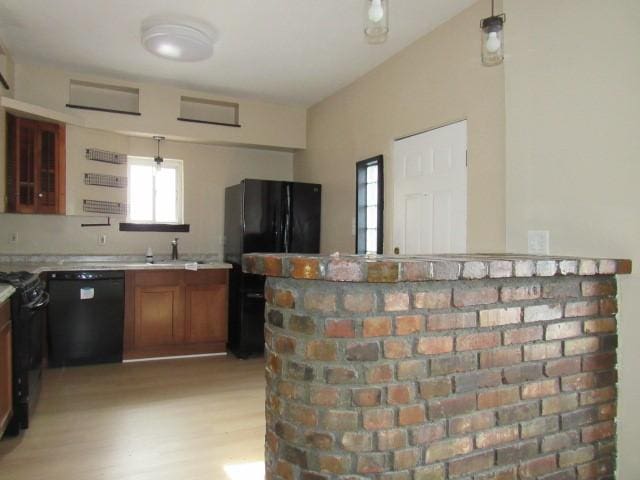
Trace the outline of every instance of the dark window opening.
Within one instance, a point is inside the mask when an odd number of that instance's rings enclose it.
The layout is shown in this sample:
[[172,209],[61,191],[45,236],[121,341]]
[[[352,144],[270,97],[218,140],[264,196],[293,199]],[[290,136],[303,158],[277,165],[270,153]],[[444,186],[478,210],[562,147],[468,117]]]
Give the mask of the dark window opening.
[[361,161],[356,164],[356,254],[383,254],[383,221],[384,197],[383,155],[380,155],[369,159]]

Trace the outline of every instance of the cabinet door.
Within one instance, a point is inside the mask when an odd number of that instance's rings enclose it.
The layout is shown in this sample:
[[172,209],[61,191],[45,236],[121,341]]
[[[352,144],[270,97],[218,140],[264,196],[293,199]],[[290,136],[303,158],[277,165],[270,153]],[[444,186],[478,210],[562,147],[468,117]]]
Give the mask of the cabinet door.
[[209,285],[190,285],[186,287],[186,341],[190,343],[226,343],[227,339],[227,286],[223,284],[211,284]]
[[62,139],[60,127],[54,124],[50,124],[39,122],[37,132],[36,146],[37,158],[36,169],[37,179],[36,183],[37,187],[36,205],[38,213],[60,213],[60,205],[64,200],[64,185],[61,181],[61,158],[60,151],[64,143]]
[[11,212],[24,213],[65,213],[65,130],[64,126],[15,117],[8,115],[8,146],[7,181],[8,210]]
[[182,296],[182,288],[178,286],[158,286],[154,287],[135,287],[135,347],[147,347],[171,345],[184,341],[184,306]]
[[4,302],[0,307],[0,435],[1,437],[12,415],[12,352],[11,323],[9,317],[9,311],[8,302]]
[[14,211],[21,213],[36,213],[37,180],[36,169],[36,159],[38,154],[36,146],[36,142],[38,135],[36,122],[19,118],[15,118],[15,127],[12,132],[14,145],[11,151],[15,157],[10,160],[10,167],[9,178],[14,184],[10,190],[14,196],[12,203]]

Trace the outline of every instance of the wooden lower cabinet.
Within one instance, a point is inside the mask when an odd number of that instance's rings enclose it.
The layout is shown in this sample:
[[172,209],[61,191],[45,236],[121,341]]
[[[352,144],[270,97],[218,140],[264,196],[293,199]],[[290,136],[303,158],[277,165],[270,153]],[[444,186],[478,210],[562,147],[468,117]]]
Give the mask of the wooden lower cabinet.
[[184,311],[182,299],[183,293],[181,287],[162,286],[158,287],[135,287],[135,345],[141,347],[150,347],[180,344],[183,337],[184,325]]
[[12,383],[13,379],[12,368],[12,330],[9,301],[5,301],[0,306],[0,437],[2,436],[12,415],[13,408]]
[[164,270],[162,271],[131,271],[126,273],[124,358],[129,359],[209,353],[218,353],[226,351],[227,327],[228,270],[204,270],[196,272],[186,271]]
[[219,343],[227,341],[227,322],[220,322],[212,321],[212,319],[226,317],[227,301],[227,285],[204,285],[202,286],[187,286],[185,300],[186,304],[185,339],[187,343],[204,343],[208,342]]

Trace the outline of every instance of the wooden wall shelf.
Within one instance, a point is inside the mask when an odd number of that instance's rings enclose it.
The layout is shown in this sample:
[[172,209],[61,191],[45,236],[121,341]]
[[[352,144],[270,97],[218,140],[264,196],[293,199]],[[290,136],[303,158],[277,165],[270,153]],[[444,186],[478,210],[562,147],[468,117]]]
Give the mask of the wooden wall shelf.
[[241,126],[240,124],[236,124],[220,122],[208,121],[204,120],[200,120],[185,118],[178,117],[177,120],[179,121],[197,123],[214,125],[232,127],[240,128]]
[[141,116],[142,114],[138,112],[133,112],[114,109],[95,107],[84,106],[82,105],[66,104],[65,106],[68,108],[87,110],[92,111],[96,111],[109,113],[124,114],[126,115]]

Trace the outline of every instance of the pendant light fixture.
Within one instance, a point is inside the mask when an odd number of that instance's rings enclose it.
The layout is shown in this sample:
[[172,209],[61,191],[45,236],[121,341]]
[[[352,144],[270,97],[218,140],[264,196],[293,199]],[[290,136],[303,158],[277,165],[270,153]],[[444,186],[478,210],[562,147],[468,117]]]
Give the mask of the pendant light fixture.
[[153,140],[157,141],[157,156],[153,159],[156,164],[156,170],[158,171],[162,169],[163,158],[160,155],[160,143],[165,140],[165,136],[153,136]]
[[389,29],[389,23],[388,0],[364,0],[364,30],[367,41],[372,44],[385,43]]
[[491,1],[492,12],[491,16],[483,19],[481,22],[481,33],[482,63],[486,66],[493,66],[501,64],[504,59],[504,24],[506,21],[506,14],[495,15],[494,10],[494,0]]

